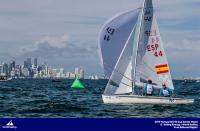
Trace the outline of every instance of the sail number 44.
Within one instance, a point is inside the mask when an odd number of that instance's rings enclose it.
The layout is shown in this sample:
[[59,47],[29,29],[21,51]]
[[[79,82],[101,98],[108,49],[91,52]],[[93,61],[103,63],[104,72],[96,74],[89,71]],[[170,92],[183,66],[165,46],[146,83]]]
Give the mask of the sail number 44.
[[154,56],[156,57],[163,56],[163,55],[162,51],[156,52],[158,51],[154,52]]
[[163,56],[163,52],[161,51],[162,50],[158,51],[159,45],[157,44],[150,44],[152,45],[147,45],[147,51],[151,52],[152,51],[153,52],[155,57]]

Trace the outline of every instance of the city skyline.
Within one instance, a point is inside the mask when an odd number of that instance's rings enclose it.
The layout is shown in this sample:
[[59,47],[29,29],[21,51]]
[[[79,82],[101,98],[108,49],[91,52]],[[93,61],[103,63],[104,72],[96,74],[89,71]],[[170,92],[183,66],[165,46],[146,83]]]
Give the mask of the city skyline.
[[[8,62],[13,59],[21,63],[28,57],[36,57],[54,67],[58,67],[61,65],[64,69],[72,70],[76,67],[83,67],[89,74],[94,73],[100,75],[104,74],[100,65],[100,61],[98,57],[97,46],[97,40],[100,29],[107,19],[118,13],[141,6],[143,1],[139,0],[117,0],[104,1],[106,0],[99,1],[87,0],[83,1],[61,0],[59,2],[55,0],[43,0],[45,1],[33,0],[11,1],[0,1],[0,19],[2,20],[0,24],[0,62]],[[169,62],[172,75],[173,78],[179,78],[185,76],[200,76],[200,70],[197,70],[200,65],[200,61],[197,61],[200,49],[200,39],[198,34],[200,33],[200,19],[196,14],[200,9],[198,8],[200,4],[199,0],[173,0],[165,1],[153,0],[159,27],[164,43],[164,45]]]
[[[15,65],[19,65],[22,66],[23,64],[23,66],[27,64],[28,63],[26,63],[29,58],[28,66],[29,64],[29,67],[31,62],[31,66],[35,65],[39,65],[37,64],[42,65],[47,65],[51,68],[63,68],[64,70],[71,71],[75,71],[76,68],[82,69],[83,67],[80,66],[76,67],[71,68],[73,69],[69,68],[71,69],[65,68],[64,69],[62,65],[60,65],[60,64],[55,66],[49,65],[50,64],[44,61],[42,62],[41,60],[37,60],[39,59],[35,57],[28,57],[26,58],[24,59],[26,60],[23,60],[19,62],[20,61],[16,61],[13,59],[4,61],[0,61],[0,65],[4,64],[8,64],[12,62],[16,63],[15,64]],[[94,73],[91,74],[92,75],[94,75]],[[91,75],[90,74],[86,74],[89,75]]]
[[[85,79],[97,79],[100,77],[94,74],[89,74],[82,68],[78,67],[74,67],[74,70],[72,71],[66,70],[60,66],[59,68],[55,68],[50,66],[46,63],[42,62],[42,64],[40,63],[36,57],[32,58],[29,57],[24,60],[23,64],[19,64],[14,60],[13,60],[8,63],[4,62],[0,64],[0,74],[1,80],[3,76],[4,77],[9,78],[7,77],[18,78],[67,78],[72,79],[76,78]],[[103,78],[101,75],[100,78]]]

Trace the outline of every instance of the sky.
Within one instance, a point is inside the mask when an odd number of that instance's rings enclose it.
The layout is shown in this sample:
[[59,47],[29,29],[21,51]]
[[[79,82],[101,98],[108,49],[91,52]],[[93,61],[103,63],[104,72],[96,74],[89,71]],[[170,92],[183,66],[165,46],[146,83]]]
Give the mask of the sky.
[[[40,64],[41,63],[45,62],[49,65],[56,68],[63,67],[67,71],[73,71],[75,67],[80,67],[86,70],[86,74],[95,74],[102,75],[103,73],[97,51],[98,34],[102,26],[106,21],[107,19],[120,12],[140,7],[144,0],[14,0],[0,0],[0,62],[7,62],[14,60],[19,64],[23,64],[24,59],[28,57],[37,57]],[[166,52],[173,78],[180,78],[186,76],[200,76],[200,62],[199,58],[200,54],[200,19],[199,15],[200,9],[200,0],[153,0],[153,3],[157,21]]]

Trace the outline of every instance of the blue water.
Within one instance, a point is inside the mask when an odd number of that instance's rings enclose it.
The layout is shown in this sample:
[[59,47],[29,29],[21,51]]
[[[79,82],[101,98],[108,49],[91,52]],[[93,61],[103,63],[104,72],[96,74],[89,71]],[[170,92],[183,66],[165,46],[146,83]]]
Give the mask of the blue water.
[[69,80],[65,79],[61,82],[57,82],[53,83],[50,79],[15,79],[7,82],[0,82],[0,117],[20,117],[24,118],[29,117],[52,118],[58,117],[71,118],[115,118],[130,117],[139,118],[154,117],[152,118],[161,117],[179,117],[183,118],[188,117],[200,117],[200,83],[185,83],[182,81],[174,81],[176,96],[179,97],[191,98],[195,99],[195,103],[192,105],[147,105],[141,104],[119,105],[107,105],[102,102],[101,95],[103,92],[107,82],[107,80],[83,80],[83,82],[86,87],[84,90],[72,90],[70,86],[74,80]]

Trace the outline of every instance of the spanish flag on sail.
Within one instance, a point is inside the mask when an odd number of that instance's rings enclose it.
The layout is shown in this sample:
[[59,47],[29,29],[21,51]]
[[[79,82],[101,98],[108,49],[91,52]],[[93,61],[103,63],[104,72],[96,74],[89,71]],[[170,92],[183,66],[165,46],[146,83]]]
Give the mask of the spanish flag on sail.
[[169,68],[167,64],[161,64],[163,65],[159,65],[155,66],[155,70],[157,74],[161,74],[168,73],[169,72]]

